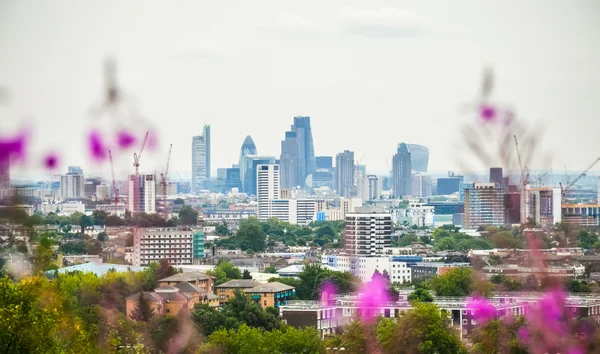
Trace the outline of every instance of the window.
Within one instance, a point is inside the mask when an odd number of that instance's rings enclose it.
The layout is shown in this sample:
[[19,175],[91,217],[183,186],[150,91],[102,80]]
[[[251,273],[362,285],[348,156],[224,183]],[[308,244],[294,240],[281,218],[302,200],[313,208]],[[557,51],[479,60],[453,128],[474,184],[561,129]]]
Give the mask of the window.
[[468,322],[468,320],[467,319],[463,319],[462,323],[464,324],[462,325],[466,325]]
[[476,325],[476,320],[472,319],[471,322],[472,325]]
[[467,310],[463,310],[462,313],[464,315],[468,314],[467,313]]
[[267,300],[264,300],[263,304],[264,302],[264,306],[267,306]]
[[170,313],[170,309],[168,307],[166,310],[166,313]]

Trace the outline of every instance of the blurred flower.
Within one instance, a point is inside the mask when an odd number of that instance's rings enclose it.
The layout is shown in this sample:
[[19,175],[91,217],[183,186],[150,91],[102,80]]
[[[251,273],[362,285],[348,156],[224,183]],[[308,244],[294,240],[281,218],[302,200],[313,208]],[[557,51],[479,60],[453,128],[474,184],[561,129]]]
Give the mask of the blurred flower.
[[0,138],[0,157],[11,157],[18,161],[23,161],[26,156],[26,134],[24,132],[14,137],[8,138]]
[[104,143],[100,132],[96,131],[92,131],[89,135],[88,140],[88,144],[89,150],[91,157],[97,161],[105,160],[107,153],[107,148]]
[[480,108],[480,116],[483,120],[487,121],[491,121],[495,119],[497,114],[496,108],[492,106],[486,104],[482,104]]
[[44,166],[48,169],[55,169],[58,165],[58,157],[54,154],[49,154],[44,157]]
[[359,292],[359,306],[361,310],[360,314],[363,320],[368,323],[372,322],[375,317],[379,313],[379,309],[389,302],[389,298],[386,279],[382,277],[374,277],[372,281],[364,284]]
[[519,338],[522,343],[527,343],[527,342],[529,339],[529,331],[527,328],[523,327],[521,327],[520,329],[519,327],[518,334]]
[[487,323],[490,320],[496,317],[497,314],[495,306],[493,305],[483,298],[478,298],[476,297],[467,303],[467,309],[473,312],[474,318],[479,322],[483,324]]
[[326,281],[322,284],[321,289],[321,304],[324,305],[328,305],[333,298],[334,298],[337,293],[337,287],[332,283],[328,281]]
[[136,140],[135,136],[124,130],[122,130],[117,133],[117,142],[119,146],[119,147],[124,149],[129,147],[134,144]]

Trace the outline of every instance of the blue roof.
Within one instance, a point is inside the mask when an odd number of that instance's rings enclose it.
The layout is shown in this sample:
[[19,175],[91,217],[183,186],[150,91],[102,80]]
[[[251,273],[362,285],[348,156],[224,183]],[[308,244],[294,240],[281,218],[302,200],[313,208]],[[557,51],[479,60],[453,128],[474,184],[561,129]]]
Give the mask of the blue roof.
[[[90,262],[71,266],[58,269],[57,272],[60,274],[76,271],[85,272],[83,273],[89,272],[93,273],[97,276],[100,277],[109,272],[109,270],[113,269],[117,272],[126,272],[130,270],[135,272],[144,271],[147,267],[125,265],[104,263],[96,263]],[[46,274],[51,275],[55,272],[53,271],[47,271]]]

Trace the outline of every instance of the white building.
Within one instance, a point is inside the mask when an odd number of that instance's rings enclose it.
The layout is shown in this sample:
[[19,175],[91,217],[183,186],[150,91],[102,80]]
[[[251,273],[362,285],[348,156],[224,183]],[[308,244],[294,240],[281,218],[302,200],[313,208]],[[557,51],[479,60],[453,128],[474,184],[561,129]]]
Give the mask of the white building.
[[351,256],[342,254],[340,255],[321,255],[321,264],[336,268],[340,271],[347,271],[358,277],[364,282],[370,281],[376,270],[381,274],[387,273],[392,283],[400,283],[411,282],[412,278],[411,267],[422,262],[422,257],[418,256],[406,255],[372,257],[358,256]]
[[192,137],[192,178],[191,191],[196,194],[203,189],[205,181],[210,178],[210,126],[204,126],[203,131],[203,135]]
[[128,195],[128,210],[136,212],[155,213],[156,211],[156,190],[155,175],[138,175],[139,191],[138,195],[135,190],[136,176],[131,174],[129,178]]
[[85,180],[83,175],[81,174],[68,173],[65,175],[61,175],[61,181],[60,185],[61,189],[61,194],[62,198],[66,199],[75,198],[85,198],[85,192],[84,188],[85,186]]
[[170,264],[174,266],[183,265],[190,265],[194,264],[194,259],[199,259],[204,257],[204,235],[201,231],[188,227],[177,227],[175,228],[139,228],[135,230],[132,263],[137,266],[146,265],[152,262],[159,262],[164,259],[168,260]]
[[110,194],[112,189],[110,185],[102,184],[96,186],[96,199],[99,200],[103,200],[110,199],[114,196]]
[[277,199],[280,200],[280,166],[276,164],[262,164],[257,166],[256,177],[257,175],[257,190],[258,212],[258,216],[259,220],[266,220],[271,217],[273,217],[273,207],[277,208],[285,203],[275,203],[275,205],[270,205],[269,201]]
[[419,173],[412,173],[412,197],[428,197],[432,195],[432,181],[431,176],[425,174]]
[[85,213],[85,204],[81,203],[55,203],[57,204],[49,203],[44,203],[39,205],[39,210],[42,214],[46,215],[50,213],[72,214],[76,212]]
[[412,218],[412,225],[423,226],[427,226],[431,227],[434,226],[435,207],[431,206],[427,206],[423,203],[414,200],[409,202],[409,206],[406,212],[406,217]]
[[361,176],[357,178],[357,196],[363,201],[372,200],[376,200],[380,199],[382,192],[382,180],[378,176],[374,175],[370,175],[366,176]]
[[357,208],[356,212],[347,214],[345,220],[344,250],[347,254],[361,256],[378,256],[383,254],[384,248],[391,247],[392,221],[391,214],[385,212],[380,208]]

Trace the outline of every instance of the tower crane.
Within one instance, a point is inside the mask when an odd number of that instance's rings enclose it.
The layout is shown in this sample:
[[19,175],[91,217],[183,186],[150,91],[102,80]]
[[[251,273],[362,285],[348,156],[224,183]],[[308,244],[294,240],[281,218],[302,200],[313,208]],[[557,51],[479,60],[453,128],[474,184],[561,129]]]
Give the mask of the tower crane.
[[527,186],[529,183],[529,173],[528,168],[523,166],[522,159],[520,154],[518,141],[516,135],[513,135],[515,143],[519,165],[521,173],[520,207],[521,221],[522,224],[527,222],[527,208],[528,204]]
[[142,144],[140,148],[139,153],[134,153],[134,161],[135,173],[134,188],[134,192],[133,211],[138,212],[140,211],[140,188],[139,173],[139,169],[141,157],[145,147],[148,137],[149,133],[146,131]]
[[117,207],[119,199],[118,197],[119,193],[119,189],[117,188],[114,171],[114,167],[112,155],[111,150],[109,150],[109,159],[110,163],[112,180],[112,184],[114,195],[114,206],[115,210],[114,211],[115,215],[117,215]]
[[542,187],[543,183],[543,178],[549,173],[547,172],[546,172],[540,176],[539,173],[537,177],[538,186],[541,187]]
[[567,191],[578,182],[579,179],[586,175],[588,171],[592,168],[600,161],[600,157],[599,157],[593,161],[588,167],[575,178],[572,182],[568,183],[566,187],[563,187],[562,183],[558,182],[561,189],[561,205],[565,204],[566,194]]
[[168,218],[167,194],[168,180],[168,174],[171,154],[172,148],[172,144],[170,144],[170,146],[168,154],[166,167],[163,173],[161,173],[161,184],[163,191],[163,201],[164,215],[166,221]]

